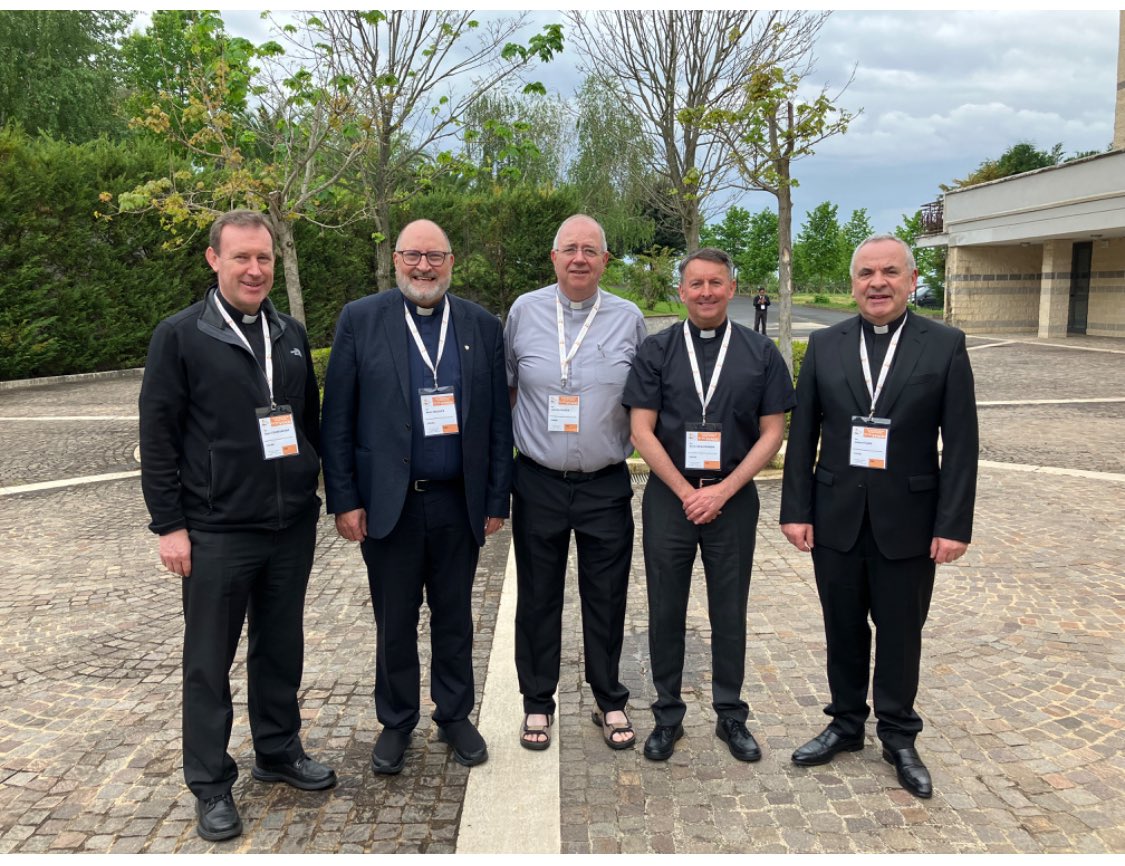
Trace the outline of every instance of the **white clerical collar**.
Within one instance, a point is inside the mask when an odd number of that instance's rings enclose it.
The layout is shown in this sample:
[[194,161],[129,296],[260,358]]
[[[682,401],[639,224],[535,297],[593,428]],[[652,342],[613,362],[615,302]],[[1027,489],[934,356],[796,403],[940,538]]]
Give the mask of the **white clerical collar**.
[[873,328],[874,333],[880,335],[888,333],[889,329],[889,325],[883,324],[885,325],[874,325]]
[[431,316],[434,314],[435,308],[430,307],[430,308],[420,306],[416,306],[416,311],[417,315],[425,317]]
[[569,298],[561,288],[560,286],[557,290],[559,299],[565,308],[576,311],[580,311],[590,308],[597,300],[600,288],[596,290],[590,297],[580,301],[576,301]]
[[226,308],[234,316],[240,316],[240,321],[244,324],[255,324],[258,320],[258,316],[261,311],[259,307],[259,312],[252,315],[247,314],[235,306],[222,294],[221,290],[217,290],[217,293]]

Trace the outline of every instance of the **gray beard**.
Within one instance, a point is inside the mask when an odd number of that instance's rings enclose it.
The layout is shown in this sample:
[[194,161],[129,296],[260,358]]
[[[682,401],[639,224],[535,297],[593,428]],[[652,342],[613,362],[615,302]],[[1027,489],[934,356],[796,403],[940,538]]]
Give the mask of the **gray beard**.
[[449,282],[443,285],[441,281],[435,281],[435,291],[430,295],[424,295],[417,292],[411,287],[409,280],[396,277],[397,285],[404,296],[413,304],[426,307],[435,306],[449,289]]

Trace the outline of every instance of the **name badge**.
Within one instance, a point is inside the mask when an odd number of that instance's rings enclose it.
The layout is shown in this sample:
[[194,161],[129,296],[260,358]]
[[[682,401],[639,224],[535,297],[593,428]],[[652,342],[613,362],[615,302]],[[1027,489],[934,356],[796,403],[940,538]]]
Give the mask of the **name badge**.
[[419,390],[424,436],[429,437],[459,434],[456,402],[453,388],[448,386],[441,388],[428,388]]
[[886,469],[887,453],[891,420],[886,418],[853,416],[850,458],[850,466],[874,469]]
[[580,428],[579,424],[580,408],[580,397],[576,395],[550,394],[548,398],[548,432],[557,432],[578,433]]
[[297,437],[292,411],[290,405],[282,405],[274,409],[264,407],[256,409],[256,413],[262,442],[264,458],[270,460],[287,457],[297,456],[299,452]]
[[700,470],[721,471],[722,464],[721,439],[721,424],[686,424],[685,456],[685,470]]

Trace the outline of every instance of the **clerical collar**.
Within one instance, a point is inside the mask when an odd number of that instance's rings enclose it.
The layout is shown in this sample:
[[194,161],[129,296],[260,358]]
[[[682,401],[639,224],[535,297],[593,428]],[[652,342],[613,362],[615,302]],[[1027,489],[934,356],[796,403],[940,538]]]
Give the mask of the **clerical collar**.
[[699,329],[689,318],[688,322],[690,331],[700,339],[707,340],[722,336],[727,325],[727,318],[717,328],[711,329]]
[[593,293],[590,297],[580,301],[576,301],[569,298],[559,286],[557,290],[559,300],[562,302],[564,308],[579,311],[589,309],[596,302],[600,288]]
[[414,303],[404,296],[405,307],[417,317],[430,317],[441,311],[445,300],[444,296],[432,307],[422,307]]
[[877,325],[869,321],[861,316],[861,323],[864,330],[870,334],[880,335],[893,334],[903,322],[907,314],[905,310],[899,317],[884,325]]
[[258,314],[250,315],[236,307],[226,299],[221,290],[215,289],[221,303],[234,320],[246,324],[253,324],[258,322]]

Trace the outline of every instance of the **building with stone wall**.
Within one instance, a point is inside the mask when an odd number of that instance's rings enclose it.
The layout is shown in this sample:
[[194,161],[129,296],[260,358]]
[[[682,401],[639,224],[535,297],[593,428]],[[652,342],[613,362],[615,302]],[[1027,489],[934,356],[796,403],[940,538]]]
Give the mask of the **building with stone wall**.
[[1072,334],[1125,337],[1125,14],[1121,12],[1119,26],[1118,80],[1113,145],[1110,152],[945,193],[938,232],[918,238],[918,247],[947,247],[945,302],[945,320],[971,333],[1028,334],[1056,338]]

